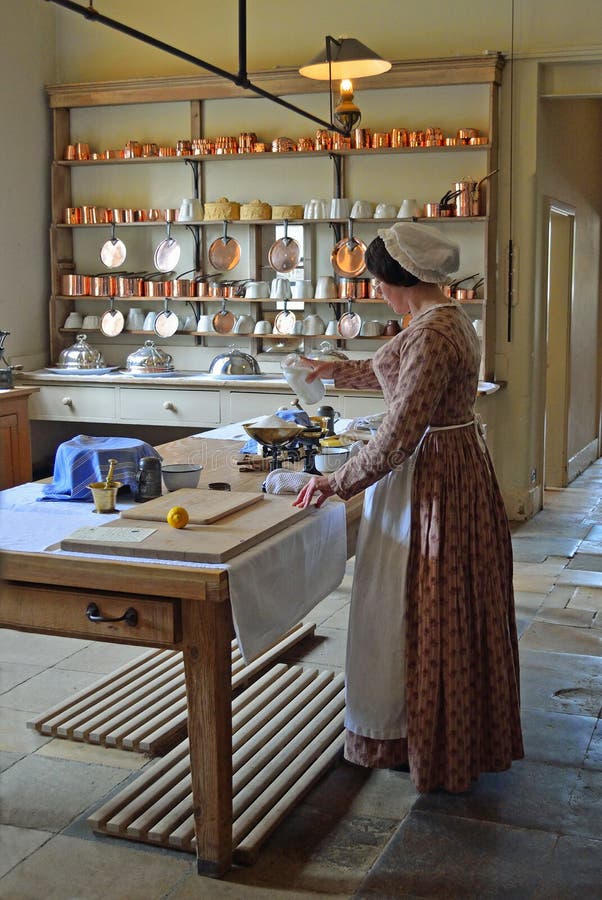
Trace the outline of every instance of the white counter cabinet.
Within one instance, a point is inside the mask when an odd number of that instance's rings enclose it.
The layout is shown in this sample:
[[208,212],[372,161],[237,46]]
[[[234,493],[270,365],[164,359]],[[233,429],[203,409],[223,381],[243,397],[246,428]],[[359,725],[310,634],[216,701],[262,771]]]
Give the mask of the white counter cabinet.
[[[276,379],[269,385],[250,382],[239,383],[227,382],[207,384],[183,377],[159,384],[156,379],[141,380],[135,385],[116,376],[99,386],[92,378],[78,377],[76,385],[73,376],[51,376],[32,373],[23,377],[22,382],[39,386],[39,392],[32,396],[30,414],[31,420],[66,422],[99,422],[110,424],[152,425],[209,428],[274,413],[279,407],[291,405],[294,395],[283,380]],[[358,392],[338,390],[329,385],[323,402],[333,406],[345,419],[381,412],[384,408],[384,400],[378,392]],[[313,406],[307,410],[312,415]]]

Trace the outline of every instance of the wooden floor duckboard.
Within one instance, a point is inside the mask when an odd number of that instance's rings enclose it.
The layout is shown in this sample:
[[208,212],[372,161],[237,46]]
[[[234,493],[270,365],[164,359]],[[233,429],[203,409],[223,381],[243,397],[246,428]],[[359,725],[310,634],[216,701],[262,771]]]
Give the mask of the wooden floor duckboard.
[[[274,666],[236,698],[232,705],[233,798],[233,843],[235,863],[248,864],[254,862],[261,845],[294,806],[341,756],[344,740],[344,675],[327,671],[280,664]],[[103,834],[192,853],[196,852],[188,743],[187,738],[161,759],[154,761],[126,788],[96,810],[87,820],[93,830]]]
[[[45,735],[154,755],[162,755],[187,735],[187,713],[185,680],[182,652],[169,650],[151,650],[37,716],[28,726]],[[243,689],[269,667],[285,652],[315,631],[315,624],[302,622],[285,634],[279,641],[249,664],[245,664],[236,640],[232,641],[232,686],[234,694]]]

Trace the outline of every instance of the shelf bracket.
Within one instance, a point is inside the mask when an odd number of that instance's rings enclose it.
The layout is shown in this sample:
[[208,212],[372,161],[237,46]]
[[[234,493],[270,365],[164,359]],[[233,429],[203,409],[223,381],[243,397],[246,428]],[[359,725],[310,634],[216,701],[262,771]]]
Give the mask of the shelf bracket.
[[340,154],[333,153],[329,153],[329,157],[333,162],[335,170],[335,191],[334,195],[337,199],[341,197],[342,183],[342,175],[343,159]]
[[200,161],[186,158],[185,163],[190,166],[193,172],[193,194],[194,198],[199,199],[200,197]]

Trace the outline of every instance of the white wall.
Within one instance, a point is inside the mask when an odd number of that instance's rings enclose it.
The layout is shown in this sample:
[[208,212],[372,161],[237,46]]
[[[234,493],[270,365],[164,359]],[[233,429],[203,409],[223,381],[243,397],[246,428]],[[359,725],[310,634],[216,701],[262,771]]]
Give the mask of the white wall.
[[19,2],[2,2],[2,52],[0,56],[0,120],[2,124],[2,164],[0,168],[0,194],[2,205],[0,220],[0,269],[4,274],[0,298],[0,329],[11,332],[5,347],[12,360],[32,369],[46,363],[48,343],[48,319],[49,269],[48,230],[50,219],[49,179],[50,147],[50,121],[44,85],[56,79],[55,16],[51,6],[38,0],[19,0]]

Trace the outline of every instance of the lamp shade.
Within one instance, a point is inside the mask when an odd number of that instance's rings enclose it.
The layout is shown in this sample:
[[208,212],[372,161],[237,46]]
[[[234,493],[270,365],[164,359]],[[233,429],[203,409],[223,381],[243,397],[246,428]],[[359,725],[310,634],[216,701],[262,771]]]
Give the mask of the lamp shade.
[[327,46],[307,64],[299,69],[300,74],[306,77],[319,80],[338,79],[348,78],[353,79],[381,74],[391,69],[391,63],[383,59],[376,53],[354,38],[343,38],[339,40],[327,37],[326,42],[330,49],[330,66],[329,68]]

